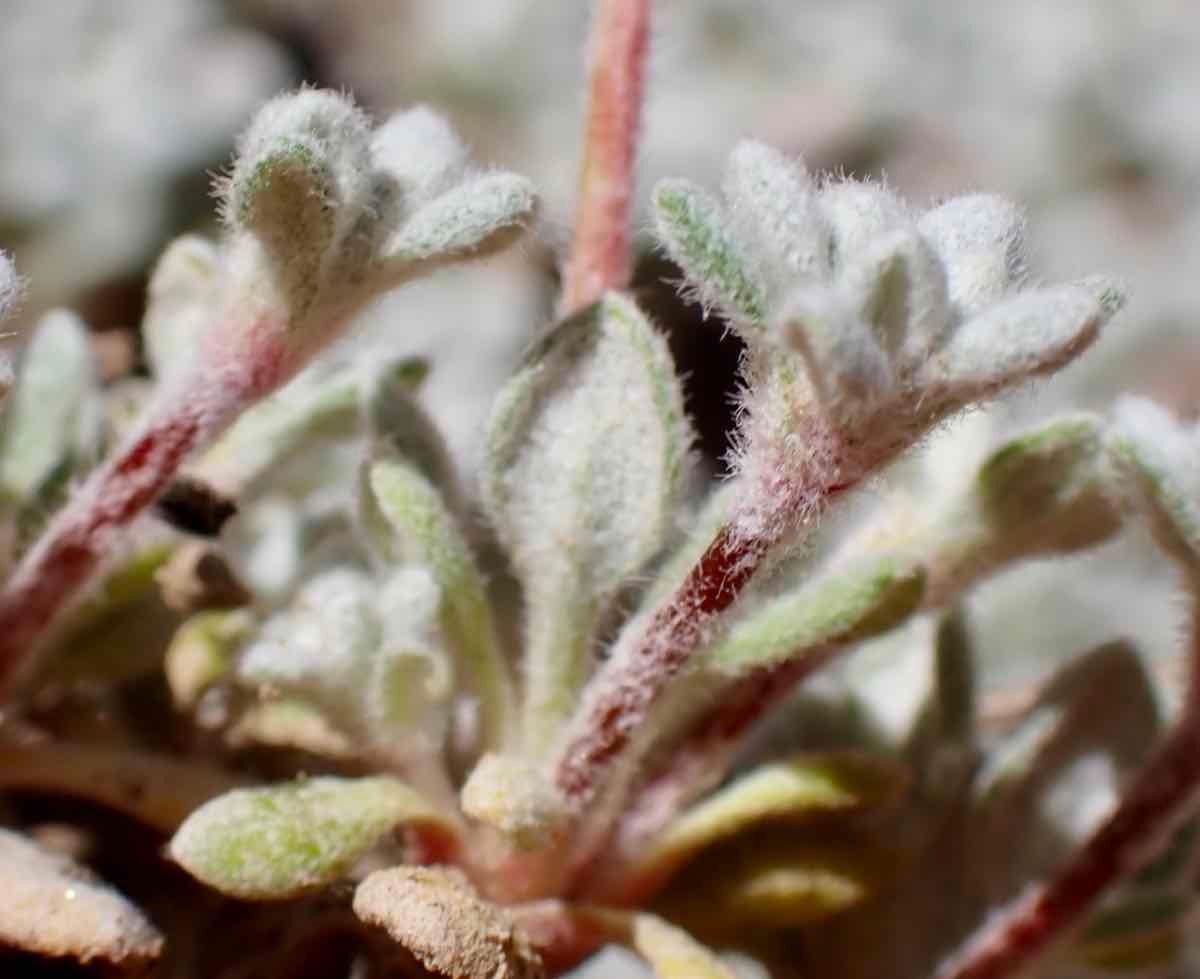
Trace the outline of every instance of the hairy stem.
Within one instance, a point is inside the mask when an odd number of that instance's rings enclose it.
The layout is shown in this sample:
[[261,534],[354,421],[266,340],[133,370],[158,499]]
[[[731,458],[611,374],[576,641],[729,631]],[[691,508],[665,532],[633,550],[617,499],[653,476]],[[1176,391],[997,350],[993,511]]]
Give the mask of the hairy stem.
[[211,441],[248,405],[278,384],[274,362],[265,365],[235,364],[225,371],[200,367],[188,384],[170,393],[147,423],[141,426],[75,493],[50,522],[36,545],[25,555],[0,590],[0,702],[7,698],[30,664],[42,640],[64,610],[79,593],[106,556],[119,544],[118,533],[153,502],[190,453]]
[[634,185],[635,158],[639,130],[650,15],[650,0],[598,0],[593,20],[590,56],[589,104],[574,237],[564,274],[560,313],[567,316],[597,300],[606,290],[623,288],[629,283],[630,211]]
[[1062,869],[1047,881],[1035,887],[980,928],[938,971],[935,979],[1000,979],[1021,974],[1084,924],[1103,896],[1113,887],[1135,873],[1166,846],[1175,830],[1193,813],[1200,798],[1200,636],[1199,603],[1193,611],[1192,670],[1185,705],[1176,725],[1123,795],[1115,810],[1101,823]]

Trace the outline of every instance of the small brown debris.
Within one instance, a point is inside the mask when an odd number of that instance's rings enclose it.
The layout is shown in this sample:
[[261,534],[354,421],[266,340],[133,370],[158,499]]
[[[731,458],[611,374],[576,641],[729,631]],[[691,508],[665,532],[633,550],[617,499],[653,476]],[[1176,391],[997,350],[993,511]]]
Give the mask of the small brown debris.
[[545,973],[541,960],[526,937],[503,909],[480,898],[461,874],[443,868],[397,867],[372,873],[357,888],[353,904],[354,912],[365,922],[383,929],[435,976],[447,979],[542,979]]
[[190,476],[182,475],[174,478],[155,503],[158,514],[171,525],[184,532],[204,537],[216,537],[226,522],[237,513],[237,505],[234,499],[201,479]]

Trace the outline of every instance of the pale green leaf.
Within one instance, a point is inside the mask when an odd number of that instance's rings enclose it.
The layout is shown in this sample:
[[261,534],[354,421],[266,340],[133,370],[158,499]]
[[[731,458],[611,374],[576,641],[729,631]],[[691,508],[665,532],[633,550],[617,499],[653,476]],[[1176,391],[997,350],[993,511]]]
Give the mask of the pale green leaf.
[[186,820],[170,842],[169,855],[195,877],[223,893],[246,900],[284,899],[335,882],[349,870],[352,864],[391,831],[405,824],[447,839],[455,835],[453,817],[441,813],[415,791],[397,779],[381,776],[356,779],[321,777],[261,788],[234,790],[203,805]]
[[498,640],[485,585],[470,548],[440,494],[414,464],[400,460],[384,459],[366,468],[362,504],[376,541],[393,560],[413,560],[429,570],[442,592],[442,625],[457,657],[460,677],[479,697],[488,745],[498,746],[508,739],[515,709],[512,683]]
[[705,663],[718,672],[737,674],[774,665],[838,645],[860,641],[893,628],[915,611],[920,603],[925,577],[919,564],[895,555],[862,559],[849,567],[836,568],[797,590],[770,600],[732,624],[727,634],[705,652]]
[[763,822],[837,816],[867,809],[883,809],[896,803],[907,787],[907,774],[898,763],[854,752],[836,752],[824,754],[802,754],[786,760],[765,765],[740,778],[682,814],[650,845],[633,874],[661,879],[708,846],[743,833]]
[[73,313],[60,310],[49,313],[39,321],[20,360],[15,385],[5,401],[0,426],[0,494],[17,501],[31,501],[57,472],[91,461],[89,455],[95,452],[100,418],[95,375],[87,328]]

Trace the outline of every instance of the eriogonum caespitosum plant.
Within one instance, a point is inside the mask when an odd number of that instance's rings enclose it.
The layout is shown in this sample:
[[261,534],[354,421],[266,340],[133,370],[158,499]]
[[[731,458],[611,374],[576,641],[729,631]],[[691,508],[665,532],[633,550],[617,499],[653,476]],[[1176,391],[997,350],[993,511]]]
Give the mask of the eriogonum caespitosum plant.
[[[961,480],[936,479],[917,502],[884,491],[899,459],[966,410],[1059,369],[1084,352],[1124,301],[1108,279],[1047,286],[1029,280],[1021,213],[1003,198],[976,193],[917,208],[880,183],[810,174],[801,162],[755,140],[734,147],[720,194],[674,178],[653,189],[655,238],[682,276],[683,290],[739,336],[743,348],[730,477],[706,494],[699,485],[688,400],[667,341],[629,289],[633,186],[650,3],[602,0],[596,8],[578,223],[564,270],[560,320],[544,328],[493,404],[478,473],[460,473],[419,399],[428,364],[379,343],[355,350],[334,345],[374,297],[447,264],[497,251],[533,222],[537,198],[523,177],[474,169],[447,124],[422,107],[374,124],[345,97],[313,89],[277,97],[252,122],[220,187],[225,237],[173,242],[152,274],[142,338],[151,380],[103,389],[96,381],[85,327],[64,311],[41,319],[22,353],[0,430],[4,586],[0,594],[0,686],[17,717],[0,730],[0,788],[79,794],[171,835],[165,852],[195,880],[226,897],[354,936],[358,975],[559,976],[608,943],[629,947],[665,979],[733,976],[735,966],[711,947],[746,951],[786,977],[788,936],[819,962],[822,935],[869,927],[890,899],[926,906],[939,834],[953,824],[967,840],[1002,822],[1032,840],[1078,841],[1081,849],[968,940],[962,921],[912,950],[913,976],[1005,977],[1061,951],[1094,964],[1184,926],[1194,856],[1184,830],[1200,775],[1194,682],[1181,719],[1119,800],[1115,787],[1143,760],[1125,734],[1153,735],[1161,724],[1140,664],[1126,641],[1094,648],[1045,687],[1011,737],[987,740],[978,728],[970,592],[1023,561],[1095,549],[1140,523],[1196,589],[1197,435],[1143,402],[1053,418],[995,438]],[[22,908],[52,909],[65,888],[104,928],[41,930],[27,912],[0,913],[0,942],[132,970],[162,955],[164,939],[146,914],[43,845],[12,836],[0,861],[30,884]],[[118,649],[138,637],[186,747],[152,754],[127,740],[96,746],[44,737],[36,711],[83,662],[120,687]],[[804,680],[855,650],[889,653],[920,662],[922,692],[908,711],[859,689],[823,702]],[[1112,787],[1112,811],[1082,832],[1054,810],[1054,786],[1078,778]],[[828,737],[800,751],[786,727],[820,708]],[[1108,731],[1086,725],[1114,677],[1126,693]],[[276,778],[253,777],[225,761],[243,751],[269,754]],[[276,949],[254,948],[240,965],[270,975]],[[0,266],[0,304],[17,280]]]

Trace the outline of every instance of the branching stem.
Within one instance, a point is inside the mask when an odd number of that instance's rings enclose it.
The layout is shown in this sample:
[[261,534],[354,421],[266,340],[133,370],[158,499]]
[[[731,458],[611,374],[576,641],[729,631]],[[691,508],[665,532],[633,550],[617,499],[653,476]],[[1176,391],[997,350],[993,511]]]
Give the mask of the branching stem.
[[936,974],[936,979],[1003,979],[1018,975],[1077,930],[1109,890],[1136,872],[1167,845],[1174,831],[1194,812],[1200,792],[1200,629],[1193,636],[1191,673],[1187,700],[1177,723],[1142,771],[1134,779],[1115,808],[1062,869],[987,922]]
[[564,272],[560,314],[568,315],[599,299],[606,290],[626,288],[630,273],[630,215],[648,43],[651,0],[597,0],[593,22],[590,55],[589,104],[573,243]]

